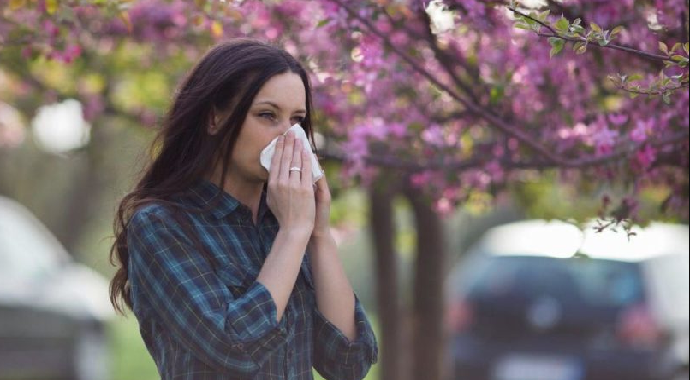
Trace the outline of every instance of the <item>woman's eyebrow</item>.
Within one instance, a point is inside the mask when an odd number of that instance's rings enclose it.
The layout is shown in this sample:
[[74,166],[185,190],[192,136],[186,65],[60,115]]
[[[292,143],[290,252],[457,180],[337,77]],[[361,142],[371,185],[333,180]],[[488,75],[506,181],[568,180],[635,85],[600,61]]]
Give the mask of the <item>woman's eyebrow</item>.
[[[255,105],[267,104],[270,105],[279,110],[281,110],[281,107],[277,104],[271,101],[261,101],[254,104]],[[297,112],[306,113],[306,110],[302,109],[299,109],[294,112]]]

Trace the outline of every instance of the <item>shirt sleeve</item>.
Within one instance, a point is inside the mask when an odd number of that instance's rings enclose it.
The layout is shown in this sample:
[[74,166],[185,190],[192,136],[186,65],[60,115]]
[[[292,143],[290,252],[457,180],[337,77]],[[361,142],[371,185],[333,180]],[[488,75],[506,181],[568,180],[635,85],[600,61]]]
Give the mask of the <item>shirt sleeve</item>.
[[355,295],[355,311],[354,315],[356,327],[357,338],[352,342],[315,307],[314,312],[314,368],[327,380],[360,380],[364,378],[373,364],[378,361],[378,348],[375,335],[359,299]]
[[216,275],[207,261],[161,206],[149,206],[138,211],[134,214],[127,229],[130,260],[130,282],[138,297],[145,297],[151,307],[153,315],[171,332],[174,338],[201,360],[218,371],[228,372],[252,379],[270,354],[286,342],[287,333],[285,317],[278,323],[276,306],[269,291],[258,281],[253,283],[242,297],[234,298],[228,288]]

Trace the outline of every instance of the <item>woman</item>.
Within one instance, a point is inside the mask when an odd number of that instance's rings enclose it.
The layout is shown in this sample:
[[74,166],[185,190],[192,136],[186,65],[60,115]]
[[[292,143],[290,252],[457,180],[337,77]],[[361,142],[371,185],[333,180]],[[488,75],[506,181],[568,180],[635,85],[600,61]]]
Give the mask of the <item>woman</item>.
[[[110,254],[120,265],[111,285],[111,301],[121,313],[123,300],[139,321],[141,335],[163,379],[278,379],[293,380],[312,379],[312,366],[329,380],[361,380],[377,358],[377,344],[369,322],[344,273],[329,226],[330,192],[324,177],[313,186],[309,146],[303,146],[287,128],[299,122],[313,142],[311,89],[305,69],[290,55],[281,49],[253,40],[239,39],[213,47],[196,65],[177,92],[156,146],[157,154],[134,189],[120,204],[116,221],[116,240]],[[269,171],[260,166],[260,152],[275,138],[279,138]]]

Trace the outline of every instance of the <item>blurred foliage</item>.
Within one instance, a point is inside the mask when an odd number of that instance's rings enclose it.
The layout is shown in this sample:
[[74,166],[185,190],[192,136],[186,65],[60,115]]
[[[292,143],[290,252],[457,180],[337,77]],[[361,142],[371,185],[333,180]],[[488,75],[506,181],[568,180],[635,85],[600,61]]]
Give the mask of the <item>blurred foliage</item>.
[[[511,191],[516,201],[525,211],[526,217],[532,218],[571,220],[581,225],[596,217],[606,205],[601,199],[610,199],[610,203],[619,203],[630,193],[631,188],[625,184],[604,184],[596,182],[580,182],[575,186],[557,178],[558,174],[550,173],[544,173],[527,181],[511,185]],[[639,207],[637,221],[643,225],[655,220],[680,223],[688,223],[680,215],[667,213],[660,207],[670,194],[669,188],[662,186],[655,187],[651,185],[639,190],[637,207]]]

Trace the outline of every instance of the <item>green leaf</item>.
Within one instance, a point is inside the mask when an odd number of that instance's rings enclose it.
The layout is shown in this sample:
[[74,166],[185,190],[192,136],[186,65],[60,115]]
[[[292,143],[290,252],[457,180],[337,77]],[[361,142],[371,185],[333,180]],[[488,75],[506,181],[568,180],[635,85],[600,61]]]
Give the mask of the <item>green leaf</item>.
[[492,104],[497,104],[503,97],[504,93],[504,89],[501,85],[497,87],[492,87],[491,90],[490,96],[490,100]]
[[602,31],[601,27],[595,23],[594,22],[590,24],[592,25],[591,26],[592,30],[598,33],[601,33]]
[[554,26],[558,31],[564,32],[568,31],[570,25],[568,20],[565,18],[563,17],[557,21]]
[[581,34],[585,33],[585,29],[579,25],[572,24],[571,28],[574,33],[578,33]]
[[573,25],[578,25],[578,27],[581,23],[581,20],[582,19],[578,18],[573,21]]
[[662,99],[665,104],[669,105],[671,102],[670,95],[671,94],[667,92],[663,94]]
[[331,20],[329,19],[325,19],[318,22],[316,28],[318,29],[323,27],[327,25]]
[[550,10],[546,10],[546,11],[540,13],[538,19],[544,23],[550,14]]
[[670,58],[673,60],[679,62],[688,61],[688,58],[685,57],[680,55],[674,55]]
[[549,42],[552,47],[551,51],[550,52],[550,56],[551,58],[561,52],[565,44],[564,40],[559,38],[551,37],[550,39],[549,37]]
[[580,55],[586,53],[587,49],[587,45],[583,43],[582,46],[581,46],[576,50],[576,54]]
[[629,87],[629,89],[631,92],[629,93],[631,98],[632,100],[640,95],[639,90],[640,92],[640,86],[638,85],[634,85],[636,86]]
[[532,27],[526,24],[522,23],[517,23],[514,28],[527,30],[532,30]]
[[613,37],[615,35],[620,33],[625,30],[623,26],[616,26],[611,32],[611,36]]
[[676,44],[675,43],[671,49],[671,53],[673,53],[677,51],[682,47],[682,43],[678,42]]
[[685,43],[683,46],[683,48],[686,54],[690,54],[690,43]]
[[658,47],[659,45],[659,50],[666,54],[667,55],[669,55],[669,51],[668,47],[664,42],[660,41],[659,40]]
[[563,48],[562,46],[558,47],[553,47],[550,51],[550,58],[554,58],[553,57],[561,52]]
[[[531,18],[523,16],[522,20],[529,25],[533,26],[534,25],[538,25],[538,23]],[[533,17],[537,15],[532,14],[531,16]]]
[[644,77],[643,75],[639,73],[637,73],[630,75],[628,78],[628,82],[632,82],[637,81],[644,79]]

